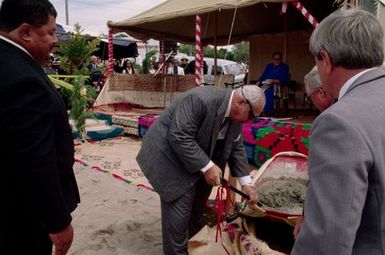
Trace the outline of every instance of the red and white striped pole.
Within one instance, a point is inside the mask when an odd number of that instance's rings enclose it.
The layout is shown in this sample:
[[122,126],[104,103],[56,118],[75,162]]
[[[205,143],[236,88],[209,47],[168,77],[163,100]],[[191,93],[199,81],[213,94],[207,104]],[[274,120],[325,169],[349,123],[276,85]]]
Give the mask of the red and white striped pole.
[[196,48],[195,59],[195,83],[196,87],[201,85],[202,77],[203,52],[201,42],[201,19],[199,15],[196,15],[195,25],[195,44]]
[[298,2],[291,2],[302,14],[312,25],[315,29],[318,25],[318,22],[304,6],[302,3]]
[[112,30],[113,29],[109,28],[108,39],[108,74],[111,75],[114,73],[114,63],[113,56],[113,37]]

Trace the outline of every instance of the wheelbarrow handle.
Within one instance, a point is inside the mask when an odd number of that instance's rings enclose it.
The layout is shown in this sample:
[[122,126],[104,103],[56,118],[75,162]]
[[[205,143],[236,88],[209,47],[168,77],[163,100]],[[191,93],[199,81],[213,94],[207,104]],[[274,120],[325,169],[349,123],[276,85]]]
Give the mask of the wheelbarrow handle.
[[240,217],[242,215],[239,213],[233,213],[235,214],[228,215],[226,218],[226,222],[229,223],[230,223]]
[[221,182],[222,186],[226,186],[231,190],[236,193],[240,195],[244,198],[248,200],[250,200],[250,196],[247,194],[238,189],[227,181],[227,180],[221,177]]

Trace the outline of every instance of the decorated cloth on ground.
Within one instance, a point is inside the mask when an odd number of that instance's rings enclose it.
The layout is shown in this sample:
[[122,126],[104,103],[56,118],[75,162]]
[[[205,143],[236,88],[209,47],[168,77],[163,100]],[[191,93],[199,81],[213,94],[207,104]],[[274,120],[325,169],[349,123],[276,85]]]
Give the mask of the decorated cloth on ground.
[[152,190],[152,188],[147,179],[144,175],[137,163],[135,157],[139,151],[140,147],[140,142],[129,137],[119,137],[117,138],[104,140],[95,142],[85,143],[77,142],[75,146],[75,158],[77,162],[90,167],[95,170],[97,170],[111,175],[115,178],[123,181],[129,184],[133,184],[137,186]]
[[145,134],[153,123],[154,123],[154,121],[158,119],[159,115],[152,114],[148,114],[144,116],[140,116],[139,119],[138,123],[139,125],[138,129],[139,131],[139,137],[142,138],[143,138]]
[[125,134],[139,136],[139,132],[138,128],[139,126],[139,121],[140,115],[122,116],[117,115],[113,115],[112,118],[112,123],[116,125],[121,126],[123,129]]
[[278,153],[284,151],[293,151],[308,155],[309,139],[311,124],[287,123],[277,121],[269,119],[256,118],[251,122],[245,123],[243,126],[242,135],[244,139],[244,144],[248,160],[252,164],[259,167],[269,159]]
[[273,255],[283,254],[270,248],[268,244],[256,238],[245,222],[239,219],[229,224],[221,224],[221,234],[217,233],[215,227],[212,228],[206,225],[194,236],[189,241],[188,246],[189,254],[192,255],[220,254],[237,255],[253,255],[257,254],[262,255]]

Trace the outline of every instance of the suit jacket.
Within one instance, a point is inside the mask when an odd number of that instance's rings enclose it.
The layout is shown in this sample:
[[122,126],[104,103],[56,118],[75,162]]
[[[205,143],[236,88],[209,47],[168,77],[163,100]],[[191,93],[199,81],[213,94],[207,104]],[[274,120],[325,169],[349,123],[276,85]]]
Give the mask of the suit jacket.
[[352,85],[344,96],[335,104],[325,111],[316,119],[310,136],[309,169],[310,183],[307,191],[304,209],[305,220],[294,246],[292,254],[363,254],[367,255],[380,254],[385,254],[385,109],[384,99],[385,91],[385,71],[379,68],[375,68],[360,76]]
[[[182,67],[178,66],[177,69],[177,75],[185,75],[184,69]],[[167,74],[174,75],[174,67],[172,66],[173,67],[169,67],[167,70]]]
[[[66,109],[62,100],[43,70],[31,56],[15,46],[0,39],[0,128],[1,144],[0,148],[1,166],[0,191],[2,206],[0,213],[0,250],[9,230],[20,228],[32,222],[39,223],[50,233],[55,233],[64,229],[71,221],[71,213],[77,206],[80,200],[77,185],[72,167],[74,162],[74,146]],[[21,234],[23,229],[19,229]]]
[[[211,87],[198,87],[187,92],[171,104],[151,127],[144,137],[141,150],[136,158],[145,175],[164,201],[171,201],[179,197],[192,187],[202,175],[200,170],[208,164],[212,156],[217,138],[231,95],[231,89]],[[222,170],[228,162],[232,176],[242,177],[248,175],[247,161],[241,136],[241,123],[231,122],[225,138],[222,156],[214,161]]]

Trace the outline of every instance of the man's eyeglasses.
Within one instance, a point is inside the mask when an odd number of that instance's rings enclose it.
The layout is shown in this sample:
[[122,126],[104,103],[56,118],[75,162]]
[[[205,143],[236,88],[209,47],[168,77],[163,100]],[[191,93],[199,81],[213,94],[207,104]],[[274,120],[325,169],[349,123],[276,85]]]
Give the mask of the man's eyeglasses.
[[306,94],[304,99],[306,103],[311,104],[313,103],[310,97],[311,96]]
[[281,60],[281,58],[274,58],[274,60]]
[[253,108],[250,102],[245,96],[243,90],[243,86],[241,89],[241,93],[243,98],[248,105],[249,105],[250,109],[248,119],[252,120],[253,118],[254,120],[255,114],[254,116]]

